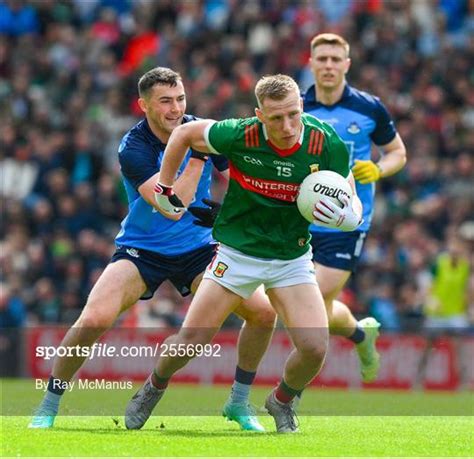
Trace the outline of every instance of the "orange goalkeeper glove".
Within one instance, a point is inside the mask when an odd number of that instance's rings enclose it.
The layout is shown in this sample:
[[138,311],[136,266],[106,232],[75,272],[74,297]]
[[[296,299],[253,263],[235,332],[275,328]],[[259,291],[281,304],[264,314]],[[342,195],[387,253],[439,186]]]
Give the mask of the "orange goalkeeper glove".
[[355,164],[352,169],[353,174],[355,179],[362,184],[366,184],[378,181],[381,177],[381,169],[377,164],[370,160],[355,160]]

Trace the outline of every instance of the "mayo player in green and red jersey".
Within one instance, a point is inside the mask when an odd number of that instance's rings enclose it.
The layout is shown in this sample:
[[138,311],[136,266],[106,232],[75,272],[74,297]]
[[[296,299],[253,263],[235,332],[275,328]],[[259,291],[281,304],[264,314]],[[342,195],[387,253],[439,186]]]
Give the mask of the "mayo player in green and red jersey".
[[[209,343],[226,318],[244,298],[248,298],[262,283],[273,306],[285,325],[295,348],[288,357],[280,385],[266,398],[265,407],[274,418],[278,432],[293,432],[298,431],[293,409],[293,399],[318,374],[326,355],[328,339],[328,321],[323,299],[315,279],[307,221],[298,212],[295,201],[300,184],[307,175],[317,170],[332,170],[347,178],[354,192],[354,198],[343,200],[341,208],[325,198],[315,206],[314,217],[319,224],[352,232],[361,222],[361,204],[355,193],[354,181],[349,168],[349,156],[345,145],[330,126],[303,112],[302,102],[296,82],[285,74],[260,78],[255,89],[258,105],[256,117],[221,121],[203,120],[190,123],[177,128],[172,134],[166,148],[159,180],[155,188],[155,199],[160,210],[170,215],[183,213],[186,209],[172,188],[176,173],[189,147],[205,152],[224,155],[229,159],[230,182],[220,213],[214,226],[214,237],[220,244],[216,256],[207,269],[179,333],[169,338],[166,343],[185,346]],[[151,413],[163,392],[151,398],[144,385],[127,405],[126,418]],[[192,358],[191,353],[175,357],[163,356],[158,359],[154,372],[159,379],[166,381]]]

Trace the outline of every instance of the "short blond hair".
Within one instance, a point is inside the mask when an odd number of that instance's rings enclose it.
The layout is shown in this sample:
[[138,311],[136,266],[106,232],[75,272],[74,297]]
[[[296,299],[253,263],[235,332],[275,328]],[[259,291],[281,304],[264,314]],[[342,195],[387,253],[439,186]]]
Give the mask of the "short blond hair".
[[335,45],[343,47],[346,53],[346,57],[349,57],[350,47],[349,43],[341,36],[333,33],[323,33],[315,36],[311,41],[311,54],[317,46],[324,45]]
[[289,94],[294,91],[299,94],[299,88],[295,80],[288,75],[280,74],[268,75],[262,77],[257,83],[255,89],[255,95],[260,109],[266,97],[275,100],[283,100]]

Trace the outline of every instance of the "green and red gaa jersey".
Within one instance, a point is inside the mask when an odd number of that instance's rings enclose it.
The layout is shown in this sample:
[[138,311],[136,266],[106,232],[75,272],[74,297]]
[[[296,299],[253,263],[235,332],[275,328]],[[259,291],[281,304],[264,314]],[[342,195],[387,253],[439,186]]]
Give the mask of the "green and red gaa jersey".
[[230,119],[214,123],[207,128],[205,136],[210,151],[226,156],[229,161],[230,182],[221,210],[214,226],[213,235],[216,240],[251,256],[262,258],[290,260],[305,254],[309,247],[310,235],[308,229],[309,224],[300,214],[295,203],[300,183],[311,173],[320,170],[332,170],[347,178],[349,174],[349,155],[345,145],[331,126],[307,114],[302,114],[303,127],[299,141],[295,146],[287,150],[281,150],[269,143],[264,125],[256,117],[241,119]]

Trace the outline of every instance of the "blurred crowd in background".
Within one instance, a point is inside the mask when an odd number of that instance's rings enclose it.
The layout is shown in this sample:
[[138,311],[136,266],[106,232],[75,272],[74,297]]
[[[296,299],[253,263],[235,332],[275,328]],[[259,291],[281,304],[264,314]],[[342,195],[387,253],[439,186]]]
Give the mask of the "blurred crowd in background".
[[[252,116],[255,104],[253,88],[260,75],[281,72],[293,76],[305,90],[313,78],[308,68],[309,42],[315,34],[332,31],[343,35],[351,44],[352,66],[347,80],[356,87],[377,94],[389,109],[408,150],[408,163],[402,173],[378,183],[376,215],[358,270],[344,292],[344,299],[358,315],[374,314],[388,330],[417,329],[424,315],[436,313],[431,287],[435,281],[438,255],[449,249],[452,257],[470,263],[470,281],[466,288],[463,315],[473,323],[473,289],[472,258],[474,239],[474,89],[474,2],[466,0],[156,0],[0,0],[0,260],[0,326],[27,326],[42,323],[71,323],[78,317],[88,293],[114,251],[114,238],[128,209],[117,159],[117,148],[123,134],[141,118],[136,87],[139,76],[154,66],[168,66],[182,74],[187,92],[189,113],[217,119]],[[178,325],[190,301],[165,284],[151,301],[139,303],[123,321],[144,326]],[[224,184],[217,182],[215,194],[222,197]]]

